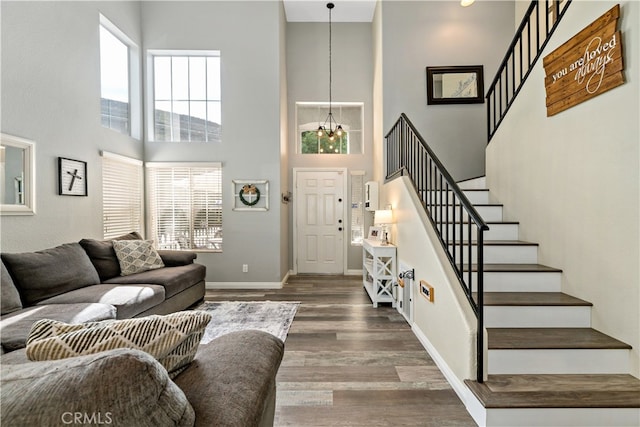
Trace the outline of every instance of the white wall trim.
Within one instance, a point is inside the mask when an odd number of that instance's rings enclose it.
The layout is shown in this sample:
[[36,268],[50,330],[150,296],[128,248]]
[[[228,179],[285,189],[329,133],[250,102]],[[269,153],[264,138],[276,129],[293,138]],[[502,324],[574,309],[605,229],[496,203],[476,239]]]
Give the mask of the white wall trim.
[[205,288],[210,290],[219,289],[282,289],[283,283],[281,282],[205,282]]
[[486,425],[486,410],[475,397],[469,389],[455,374],[418,326],[413,322],[412,330],[417,338],[434,361],[462,402],[469,413],[480,426]]

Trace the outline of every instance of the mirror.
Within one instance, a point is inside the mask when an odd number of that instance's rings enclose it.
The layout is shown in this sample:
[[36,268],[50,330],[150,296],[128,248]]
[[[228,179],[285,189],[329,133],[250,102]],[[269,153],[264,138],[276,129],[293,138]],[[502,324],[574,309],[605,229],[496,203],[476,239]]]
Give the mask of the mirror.
[[484,103],[483,74],[483,65],[475,66],[428,67],[427,68],[427,104],[461,104]]
[[35,142],[5,134],[0,134],[0,215],[35,215]]

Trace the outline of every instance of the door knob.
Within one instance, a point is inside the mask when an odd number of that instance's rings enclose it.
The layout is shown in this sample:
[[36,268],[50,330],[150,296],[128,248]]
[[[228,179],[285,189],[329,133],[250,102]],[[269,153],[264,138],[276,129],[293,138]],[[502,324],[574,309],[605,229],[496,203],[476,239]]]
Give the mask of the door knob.
[[340,223],[342,223],[342,220],[340,219],[337,221]]
[[340,198],[339,197],[338,202],[342,202],[342,198]]

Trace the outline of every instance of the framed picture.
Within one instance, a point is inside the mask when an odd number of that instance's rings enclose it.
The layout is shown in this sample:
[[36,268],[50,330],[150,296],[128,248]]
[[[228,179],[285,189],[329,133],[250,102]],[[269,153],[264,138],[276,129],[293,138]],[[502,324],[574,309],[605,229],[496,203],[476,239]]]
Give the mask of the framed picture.
[[252,211],[256,212],[269,210],[269,184],[267,180],[232,180],[232,188],[234,196],[234,201],[232,210],[237,211]]
[[58,157],[58,195],[87,196],[87,163],[83,161],[70,159],[61,157]]
[[370,226],[369,229],[368,239],[373,240],[382,240],[383,238],[383,234],[382,227],[374,226]]
[[477,65],[474,66],[426,67],[427,85],[427,103],[430,105],[447,104],[459,104],[484,103],[483,65]]

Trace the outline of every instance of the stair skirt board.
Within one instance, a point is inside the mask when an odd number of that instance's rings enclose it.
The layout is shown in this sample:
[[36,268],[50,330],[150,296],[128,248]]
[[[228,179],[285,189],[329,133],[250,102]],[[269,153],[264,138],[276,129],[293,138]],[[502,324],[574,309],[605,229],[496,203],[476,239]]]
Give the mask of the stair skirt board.
[[[487,292],[560,292],[561,288],[561,272],[484,272],[484,290]],[[472,283],[477,283],[477,274],[472,272]]]
[[591,327],[591,306],[484,306],[484,325],[488,328],[544,328],[565,327],[586,328]]
[[[584,427],[635,427],[640,426],[640,409],[636,408],[485,408],[477,401],[478,408],[470,413],[479,426],[504,427],[524,426],[549,427],[573,427],[577,426]],[[535,420],[535,424],[523,423],[523,420]]]
[[520,349],[516,350],[507,349],[503,350],[488,350],[488,374],[627,374],[629,370],[629,349]]

